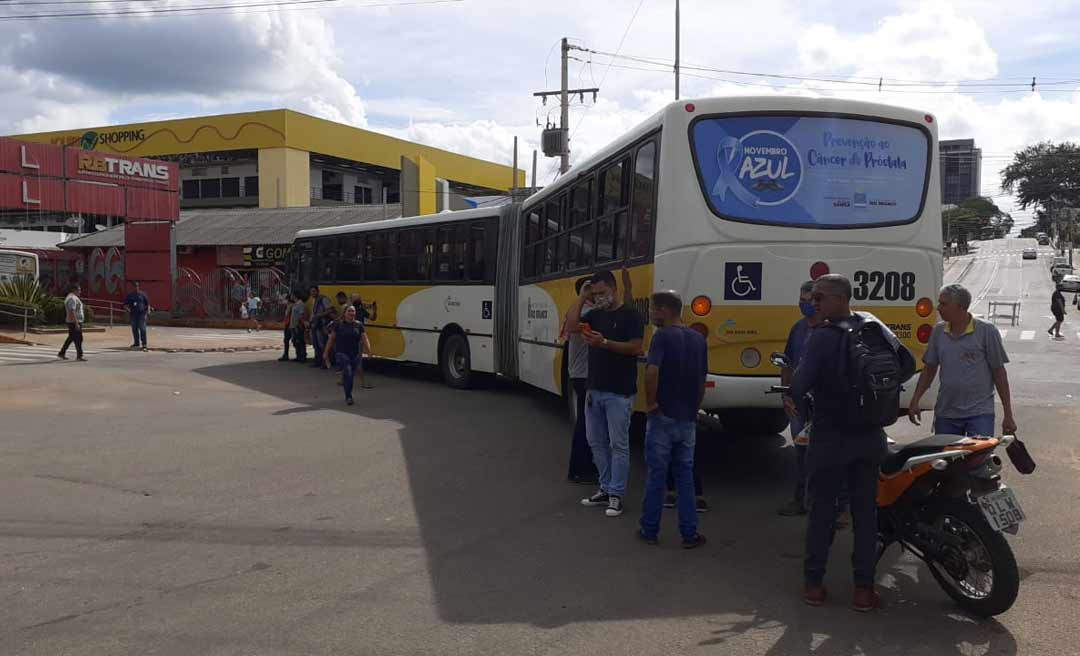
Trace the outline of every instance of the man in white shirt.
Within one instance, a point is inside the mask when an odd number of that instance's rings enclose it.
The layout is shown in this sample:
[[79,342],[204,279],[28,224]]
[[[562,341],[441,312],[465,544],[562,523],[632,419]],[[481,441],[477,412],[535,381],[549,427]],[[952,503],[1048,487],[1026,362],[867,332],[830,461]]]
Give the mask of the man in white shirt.
[[77,361],[86,361],[83,355],[83,342],[82,325],[84,321],[84,308],[79,295],[81,291],[80,285],[76,284],[70,290],[64,301],[68,331],[68,336],[58,354],[61,359],[67,359],[66,352],[70,345],[75,344]]

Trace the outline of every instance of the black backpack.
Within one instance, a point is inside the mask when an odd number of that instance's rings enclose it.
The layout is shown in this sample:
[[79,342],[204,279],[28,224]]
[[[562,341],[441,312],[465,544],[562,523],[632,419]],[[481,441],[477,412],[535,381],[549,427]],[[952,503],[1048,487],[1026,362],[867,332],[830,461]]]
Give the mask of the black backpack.
[[914,372],[914,359],[903,345],[896,349],[886,336],[881,324],[870,320],[866,320],[856,326],[844,321],[830,325],[845,332],[843,343],[846,347],[847,357],[847,377],[852,393],[853,408],[850,423],[855,427],[881,428],[895,424],[900,412],[900,396],[902,385]]

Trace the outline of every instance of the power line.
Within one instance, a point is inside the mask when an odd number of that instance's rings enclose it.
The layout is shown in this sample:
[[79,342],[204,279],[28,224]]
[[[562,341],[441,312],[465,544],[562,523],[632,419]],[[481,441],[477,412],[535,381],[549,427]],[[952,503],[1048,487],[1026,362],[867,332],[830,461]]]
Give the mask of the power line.
[[[54,19],[81,19],[119,17],[158,17],[184,15],[193,15],[204,12],[229,12],[235,9],[258,9],[262,11],[277,8],[303,8],[298,6],[336,3],[344,0],[276,0],[272,1],[248,3],[225,3],[210,5],[181,6],[162,8],[139,8],[124,10],[99,12],[95,11],[50,13],[48,14],[21,14],[0,16],[0,21],[20,21]],[[399,2],[377,2],[351,5],[351,8],[399,7],[408,6],[459,3],[465,0],[407,0]],[[234,13],[249,13],[240,11]]]
[[[621,50],[638,14],[644,3],[644,0],[640,0],[624,31],[615,52],[616,58]],[[588,114],[588,109],[591,109],[591,104],[581,116],[570,137],[571,141],[576,133],[580,128]],[[612,58],[612,61],[605,70],[597,87],[602,88],[611,69],[611,64],[615,61]],[[583,48],[581,50],[588,50]]]
[[[776,90],[797,91],[806,91],[824,93],[881,93],[934,94],[954,94],[958,93],[971,94],[1026,94],[1031,92],[1025,89],[1000,89],[996,90],[982,89],[946,90],[906,89],[902,90],[889,88],[887,84],[881,87],[867,88],[798,86],[733,79],[699,73],[686,72],[687,66],[681,66],[681,74],[687,77],[719,81],[735,85],[754,87],[765,87]],[[609,68],[615,68],[655,73],[670,74],[670,70],[617,64],[613,60],[609,64]],[[1077,89],[1044,89],[1039,92],[1055,92],[1074,93]],[[823,80],[827,82],[839,82],[835,80]]]
[[[1042,82],[1038,82],[1038,76],[1033,76],[1029,81],[1019,82],[1008,82],[1003,80],[1021,78],[1009,78],[978,80],[934,81],[921,81],[894,79],[883,76],[875,78],[854,76],[842,76],[820,77],[756,72],[725,69],[694,64],[680,64],[681,68],[724,74],[801,81],[819,82],[870,87],[876,90],[883,87],[967,86],[982,87],[1019,87],[1028,88],[1045,86],[1080,85],[1080,78],[1043,78]],[[674,63],[671,59],[636,56],[586,49],[590,53],[608,57],[612,59],[620,59],[669,68]]]

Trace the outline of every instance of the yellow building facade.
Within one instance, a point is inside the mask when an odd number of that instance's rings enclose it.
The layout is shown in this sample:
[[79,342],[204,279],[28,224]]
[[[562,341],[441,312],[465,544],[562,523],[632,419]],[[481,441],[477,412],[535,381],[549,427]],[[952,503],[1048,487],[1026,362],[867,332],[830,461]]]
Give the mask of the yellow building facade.
[[179,161],[181,171],[181,207],[299,207],[328,204],[377,204],[394,201],[417,207],[421,214],[462,207],[464,197],[500,193],[525,184],[525,172],[508,166],[434,148],[285,109],[263,111],[21,135],[13,138],[34,142],[68,145],[102,152]]

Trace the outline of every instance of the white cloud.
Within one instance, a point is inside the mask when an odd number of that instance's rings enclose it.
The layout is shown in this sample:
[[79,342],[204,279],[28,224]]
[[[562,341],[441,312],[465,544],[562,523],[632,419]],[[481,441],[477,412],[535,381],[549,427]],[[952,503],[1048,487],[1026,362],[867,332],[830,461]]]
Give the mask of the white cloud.
[[874,31],[861,33],[844,32],[831,25],[818,23],[807,28],[799,39],[799,57],[803,70],[808,73],[849,73],[858,76],[924,80],[953,80],[991,78],[998,73],[997,55],[988,42],[985,32],[972,17],[960,14],[950,4],[926,2],[910,12],[883,18]]
[[0,30],[0,37],[15,37],[0,55],[0,74],[13,81],[0,87],[11,91],[0,126],[9,132],[81,127],[108,122],[106,115],[127,104],[165,102],[171,99],[210,109],[245,103],[287,107],[357,126],[367,125],[366,110],[354,86],[338,72],[343,60],[335,45],[334,32],[325,19],[315,15],[274,11],[261,14],[221,14],[213,17],[93,21],[95,39],[88,45],[85,21],[64,21],[29,27],[6,25]]

